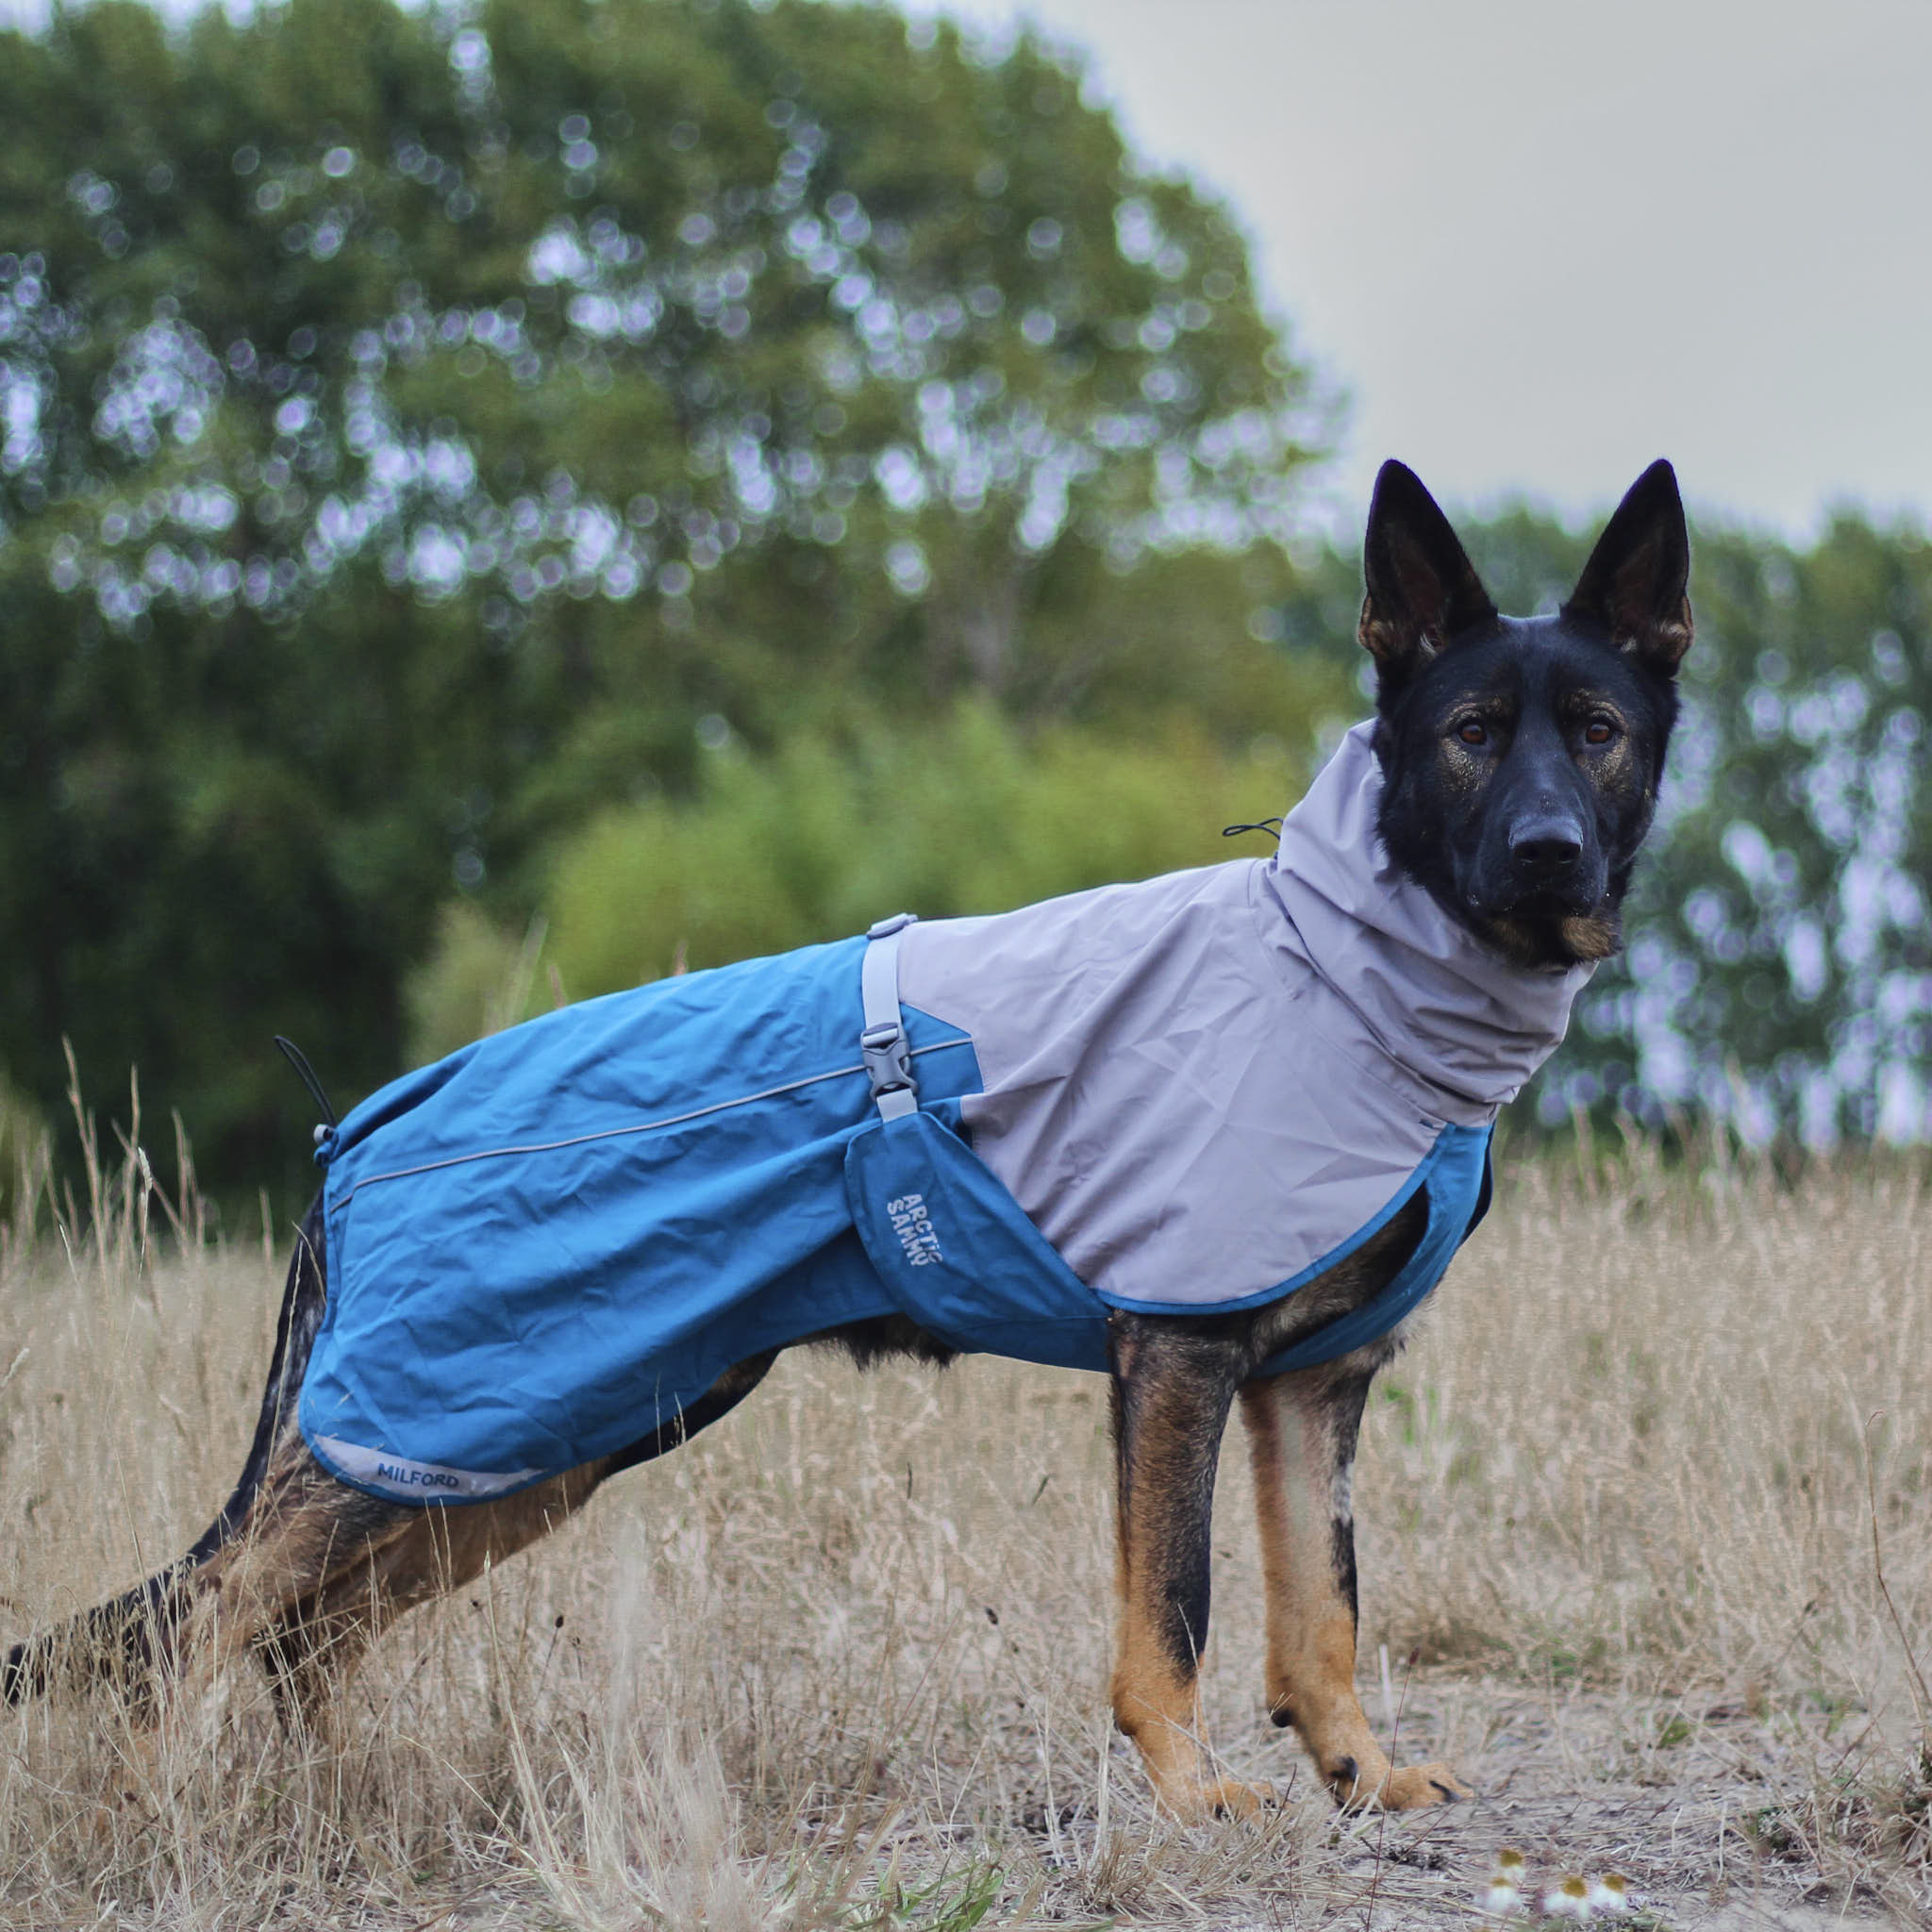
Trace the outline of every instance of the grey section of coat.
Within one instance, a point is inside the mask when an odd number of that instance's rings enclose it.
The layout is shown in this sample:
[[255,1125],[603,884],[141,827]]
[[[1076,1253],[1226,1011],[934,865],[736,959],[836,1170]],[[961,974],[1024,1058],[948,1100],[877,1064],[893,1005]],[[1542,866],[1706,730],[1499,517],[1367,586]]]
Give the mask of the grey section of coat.
[[1315,1268],[1391,1204],[1447,1123],[1483,1126],[1559,1043],[1588,968],[1560,972],[1515,968],[1482,944],[1392,867],[1374,829],[1381,779],[1366,724],[1352,730],[1286,822],[1277,854],[1098,890],[990,917],[918,924],[905,933],[900,960],[901,999],[972,1034],[985,1091],[962,1103],[975,1149],[1082,1280],[1109,1300],[1129,1306],[1205,1309],[1260,1298]]

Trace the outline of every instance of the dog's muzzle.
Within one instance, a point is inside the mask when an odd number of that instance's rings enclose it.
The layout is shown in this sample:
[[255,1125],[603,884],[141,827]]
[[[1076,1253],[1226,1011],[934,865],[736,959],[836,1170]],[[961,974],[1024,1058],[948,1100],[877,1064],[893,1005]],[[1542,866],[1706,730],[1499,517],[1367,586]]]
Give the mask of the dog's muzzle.
[[1597,909],[1607,886],[1607,869],[1601,853],[1580,818],[1569,811],[1547,811],[1526,816],[1509,825],[1500,852],[1491,844],[1477,869],[1474,891],[1468,894],[1472,909],[1488,916],[1502,917],[1541,914],[1556,917],[1583,916]]

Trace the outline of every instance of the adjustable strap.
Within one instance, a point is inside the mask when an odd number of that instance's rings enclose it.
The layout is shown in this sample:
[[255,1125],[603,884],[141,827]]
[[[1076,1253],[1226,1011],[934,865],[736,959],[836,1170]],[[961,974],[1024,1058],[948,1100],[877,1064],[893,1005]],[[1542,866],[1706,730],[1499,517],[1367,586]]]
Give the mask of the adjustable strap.
[[861,994],[864,1024],[859,1045],[879,1115],[888,1122],[917,1111],[918,1099],[898,998],[898,951],[901,933],[917,919],[915,914],[901,913],[876,923],[869,929],[861,971]]

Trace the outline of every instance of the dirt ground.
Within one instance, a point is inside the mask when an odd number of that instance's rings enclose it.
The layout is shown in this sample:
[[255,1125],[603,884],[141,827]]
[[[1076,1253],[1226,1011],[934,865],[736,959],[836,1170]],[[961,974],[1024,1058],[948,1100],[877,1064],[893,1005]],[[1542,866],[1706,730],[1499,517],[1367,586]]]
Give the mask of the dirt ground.
[[[1920,1165],[1873,1162],[1790,1178],[1717,1162],[1674,1169],[1641,1145],[1603,1159],[1524,1162],[1370,1406],[1357,1486],[1364,1707],[1400,1759],[1448,1758],[1480,1796],[1429,1814],[1339,1818],[1261,1708],[1262,1596],[1246,1459],[1231,1438],[1216,1498],[1213,1630],[1202,1674],[1208,1740],[1232,1774],[1284,1783],[1287,1800],[1259,1823],[1182,1829],[1161,1819],[1105,1707],[1112,1582],[1111,1460],[1100,1379],[975,1360],[943,1374],[788,1356],[755,1400],[675,1456],[614,1481],[575,1525],[395,1629],[341,1692],[325,1736],[280,1730],[255,1672],[183,1691],[159,1734],[142,1734],[114,1700],[52,1697],[0,1715],[0,1927],[223,1928],[511,1926],[590,1932],[973,1932],[976,1926],[1469,1927],[1500,1850],[1523,1853],[1535,1899],[1571,1874],[1622,1874],[1651,1927],[1932,1925],[1932,1196]],[[110,1238],[0,1241],[0,1641],[125,1587],[197,1534],[241,1463],[273,1334],[278,1257],[242,1246],[184,1252],[145,1237],[131,1208]]]
[[[1622,1873],[1634,1901],[1655,1924],[1677,1927],[1909,1924],[1841,1860],[1822,1855],[1779,1799],[1833,1759],[1824,1723],[1771,1724],[1732,1705],[1688,1710],[1677,1701],[1653,1706],[1599,1694],[1513,1691],[1490,1685],[1426,1690],[1415,1699],[1414,1729],[1453,1751],[1479,1793],[1475,1801],[1428,1816],[1361,1822],[1338,1837],[1334,1868],[1316,1882],[1325,1919],[1391,1927],[1480,1920],[1470,1907],[1505,1845],[1521,1849],[1539,1895],[1571,1874]],[[1455,1752],[1473,1731],[1481,1740]]]
[[[1339,1817],[1291,1771],[1280,1809],[1259,1824],[1175,1830],[1143,1803],[1131,1753],[1118,1743],[1110,1750],[1110,1845],[1103,1852],[1093,1802],[1085,1795],[1062,1806],[1051,1823],[1038,1807],[1018,1816],[1000,1848],[1002,1879],[981,1922],[969,1915],[977,1896],[970,1881],[947,1885],[930,1829],[894,1830],[890,1807],[877,1807],[883,1829],[869,1838],[875,1866],[901,1851],[909,1898],[933,1886],[924,1905],[874,1917],[857,1900],[845,1924],[864,1928],[909,1925],[1199,1927],[1204,1932],[1278,1932],[1327,1926],[1401,1932],[1407,1928],[1545,1923],[1537,1903],[1567,1874],[1624,1874],[1634,1911],[1620,1923],[1658,1932],[1824,1932],[1827,1927],[1921,1927],[1928,1922],[1913,1905],[1890,1903],[1853,1861],[1807,1840],[1801,1817],[1779,1802],[1844,1755],[1824,1719],[1791,1724],[1723,1705],[1701,1711],[1592,1693],[1447,1681],[1412,1690],[1401,1726],[1422,1755],[1451,1754],[1477,1789],[1476,1799],[1424,1815]],[[412,1931],[583,1924],[551,1890],[498,1877],[410,1922]],[[1506,1846],[1524,1854],[1530,1903],[1507,1921],[1479,1909],[1478,1900]],[[1266,1744],[1228,1760],[1255,1776],[1280,1767],[1282,1752]],[[982,1850],[973,1829],[960,1830],[961,1853]]]

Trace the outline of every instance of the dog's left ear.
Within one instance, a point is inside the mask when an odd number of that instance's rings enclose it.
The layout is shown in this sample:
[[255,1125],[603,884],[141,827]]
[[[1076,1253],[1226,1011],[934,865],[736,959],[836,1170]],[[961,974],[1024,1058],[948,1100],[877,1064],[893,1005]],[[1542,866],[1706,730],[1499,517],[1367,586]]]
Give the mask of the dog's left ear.
[[1692,640],[1692,618],[1687,592],[1690,554],[1685,518],[1674,469],[1666,459],[1653,463],[1628,491],[1599,540],[1562,613],[1604,625],[1614,641],[1667,678],[1674,676]]
[[1456,635],[1496,617],[1496,610],[1446,517],[1414,472],[1391,458],[1378,472],[1370,508],[1364,544],[1365,594],[1357,638],[1374,658],[1386,690],[1441,651]]

